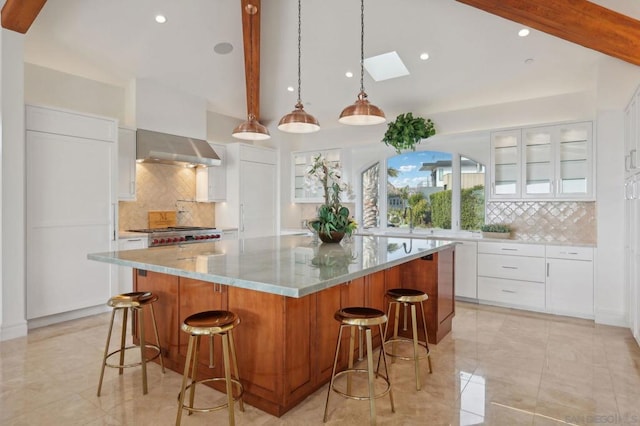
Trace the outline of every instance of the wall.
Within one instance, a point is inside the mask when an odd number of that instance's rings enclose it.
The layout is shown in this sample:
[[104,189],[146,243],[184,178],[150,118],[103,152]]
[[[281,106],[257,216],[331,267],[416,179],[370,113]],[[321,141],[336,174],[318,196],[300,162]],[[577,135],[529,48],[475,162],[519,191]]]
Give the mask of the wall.
[[195,169],[179,166],[149,163],[136,164],[136,201],[120,201],[119,206],[119,231],[148,228],[148,212],[158,210],[177,211],[177,226],[215,226],[214,203],[203,203],[195,202],[196,180]]
[[114,86],[27,63],[24,67],[24,80],[25,102],[31,104],[37,104],[57,107],[115,118],[121,122],[125,120],[124,108],[125,100],[125,88]]
[[26,228],[25,179],[26,170],[25,159],[24,94],[24,65],[23,60],[24,36],[18,33],[2,29],[0,35],[0,172],[1,195],[0,234],[1,239],[0,260],[0,341],[24,335],[27,331],[25,291],[26,274],[25,239]]

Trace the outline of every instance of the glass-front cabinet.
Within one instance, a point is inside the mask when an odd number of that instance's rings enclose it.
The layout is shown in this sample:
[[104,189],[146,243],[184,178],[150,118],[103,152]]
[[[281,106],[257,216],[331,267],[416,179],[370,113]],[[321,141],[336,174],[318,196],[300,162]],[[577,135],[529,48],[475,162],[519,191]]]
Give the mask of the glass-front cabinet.
[[592,122],[580,122],[564,124],[527,128],[492,133],[491,145],[492,173],[491,182],[492,186],[491,199],[593,199],[594,193]]
[[517,130],[503,131],[492,133],[491,138],[491,167],[492,171],[491,194],[491,198],[497,199],[506,198],[520,198],[520,188],[521,164],[520,166],[521,130]]
[[317,183],[315,185],[307,179],[307,173],[312,164],[315,157],[320,154],[330,163],[340,167],[342,158],[342,150],[338,148],[319,151],[292,152],[292,196],[293,202],[300,203],[300,202],[317,203],[324,202],[324,192],[322,186]]

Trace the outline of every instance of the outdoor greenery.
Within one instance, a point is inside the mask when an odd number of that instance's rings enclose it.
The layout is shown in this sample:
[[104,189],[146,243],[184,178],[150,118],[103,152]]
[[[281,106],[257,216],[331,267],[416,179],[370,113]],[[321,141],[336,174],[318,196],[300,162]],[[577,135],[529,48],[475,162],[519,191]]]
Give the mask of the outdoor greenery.
[[481,231],[484,232],[504,233],[508,233],[512,231],[511,230],[509,226],[505,224],[486,224],[481,226]]
[[451,208],[452,190],[445,190],[430,195],[432,215],[432,224],[434,228],[451,229]]

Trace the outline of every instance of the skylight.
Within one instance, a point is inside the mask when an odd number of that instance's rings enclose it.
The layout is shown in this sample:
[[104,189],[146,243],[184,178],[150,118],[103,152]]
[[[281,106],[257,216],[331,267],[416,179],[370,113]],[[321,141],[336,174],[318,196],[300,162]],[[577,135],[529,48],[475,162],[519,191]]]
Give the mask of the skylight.
[[367,71],[375,81],[381,81],[408,75],[410,73],[395,50],[387,53],[372,57],[366,58],[364,60],[364,66]]

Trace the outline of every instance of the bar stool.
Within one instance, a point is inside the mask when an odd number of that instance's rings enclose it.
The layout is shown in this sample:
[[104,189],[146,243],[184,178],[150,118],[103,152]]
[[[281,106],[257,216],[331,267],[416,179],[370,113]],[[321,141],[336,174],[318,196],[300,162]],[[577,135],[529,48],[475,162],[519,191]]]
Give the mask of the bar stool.
[[[389,299],[388,316],[391,316],[391,310],[395,305],[394,328],[393,336],[387,340],[388,323],[386,324],[382,342],[385,348],[385,353],[393,358],[398,358],[404,360],[413,360],[415,364],[416,390],[421,390],[419,367],[419,360],[427,357],[430,375],[432,372],[432,368],[430,355],[430,351],[428,345],[428,335],[424,311],[424,301],[428,300],[428,295],[422,291],[406,288],[389,289],[386,294]],[[410,304],[411,315],[412,335],[411,339],[402,336],[398,336],[399,314],[401,305],[405,307],[405,330],[406,328],[406,307]],[[425,342],[419,341],[417,326],[416,305],[420,305],[425,337]],[[413,343],[413,356],[403,356],[397,353],[396,343]],[[426,351],[426,355],[419,355],[418,348],[420,346],[424,347]],[[386,349],[391,342],[392,346],[391,352]]]
[[[370,421],[373,426],[376,422],[375,400],[389,393],[392,413],[395,411],[392,392],[388,372],[385,352],[381,350],[380,355],[383,359],[385,370],[385,376],[373,371],[373,362],[372,335],[371,328],[377,325],[382,337],[382,324],[387,323],[387,317],[383,312],[376,309],[364,307],[348,307],[337,311],[334,316],[340,325],[332,373],[325,406],[323,422],[327,422],[329,399],[332,390],[344,397],[359,400],[370,400]],[[356,327],[365,331],[365,335],[367,358],[367,369],[353,368],[353,355],[355,344]],[[337,373],[336,372],[342,334],[344,327],[350,327],[350,340],[348,362],[348,368]],[[368,373],[368,396],[354,395],[351,390],[351,373]],[[344,374],[348,374],[346,392],[342,392],[334,386],[335,379]],[[374,389],[374,376],[385,381],[385,389],[376,395]],[[379,357],[378,366],[380,362]]]
[[[183,408],[189,411],[189,416],[193,412],[209,412],[228,407],[229,424],[234,426],[234,402],[238,400],[240,412],[244,412],[242,396],[245,390],[239,380],[238,368],[232,330],[240,323],[240,319],[235,313],[227,311],[205,311],[187,317],[181,327],[183,331],[190,334],[181,390],[178,396],[179,403],[176,424],[180,425]],[[213,377],[197,381],[199,349],[201,336],[207,336],[211,339],[216,335],[220,335],[222,340],[224,368],[224,377]],[[213,407],[201,408],[194,407],[195,385],[215,381],[225,381],[226,385],[227,402]],[[189,404],[184,403],[185,396],[187,389],[190,389]],[[235,378],[230,375],[230,356],[232,360]],[[210,339],[210,356],[213,356],[213,341]],[[191,383],[187,385],[190,365],[191,363]],[[233,396],[233,385],[237,386],[238,396]]]
[[[160,362],[163,374],[165,371],[164,364],[159,342],[159,338],[153,305],[158,300],[158,296],[150,292],[133,292],[116,295],[108,300],[107,305],[113,309],[102,363],[97,395],[100,396],[105,371],[105,367],[118,368],[121,376],[123,373],[123,369],[142,365],[143,394],[148,394],[147,377],[147,368],[146,363],[160,357]],[[137,313],[140,355],[140,361],[135,363],[125,364],[125,353],[127,350],[137,348],[136,345],[125,346],[126,338],[127,315],[130,309],[132,313],[132,334],[133,332],[133,313]],[[116,312],[120,310],[123,312],[122,327],[120,344],[120,348],[109,353],[109,348]],[[145,306],[149,306],[156,340],[156,345],[148,344],[145,339],[145,333],[143,309]],[[107,359],[116,354],[120,354],[119,364],[110,364]],[[148,348],[154,350],[155,354],[150,358],[146,358],[145,351]]]

